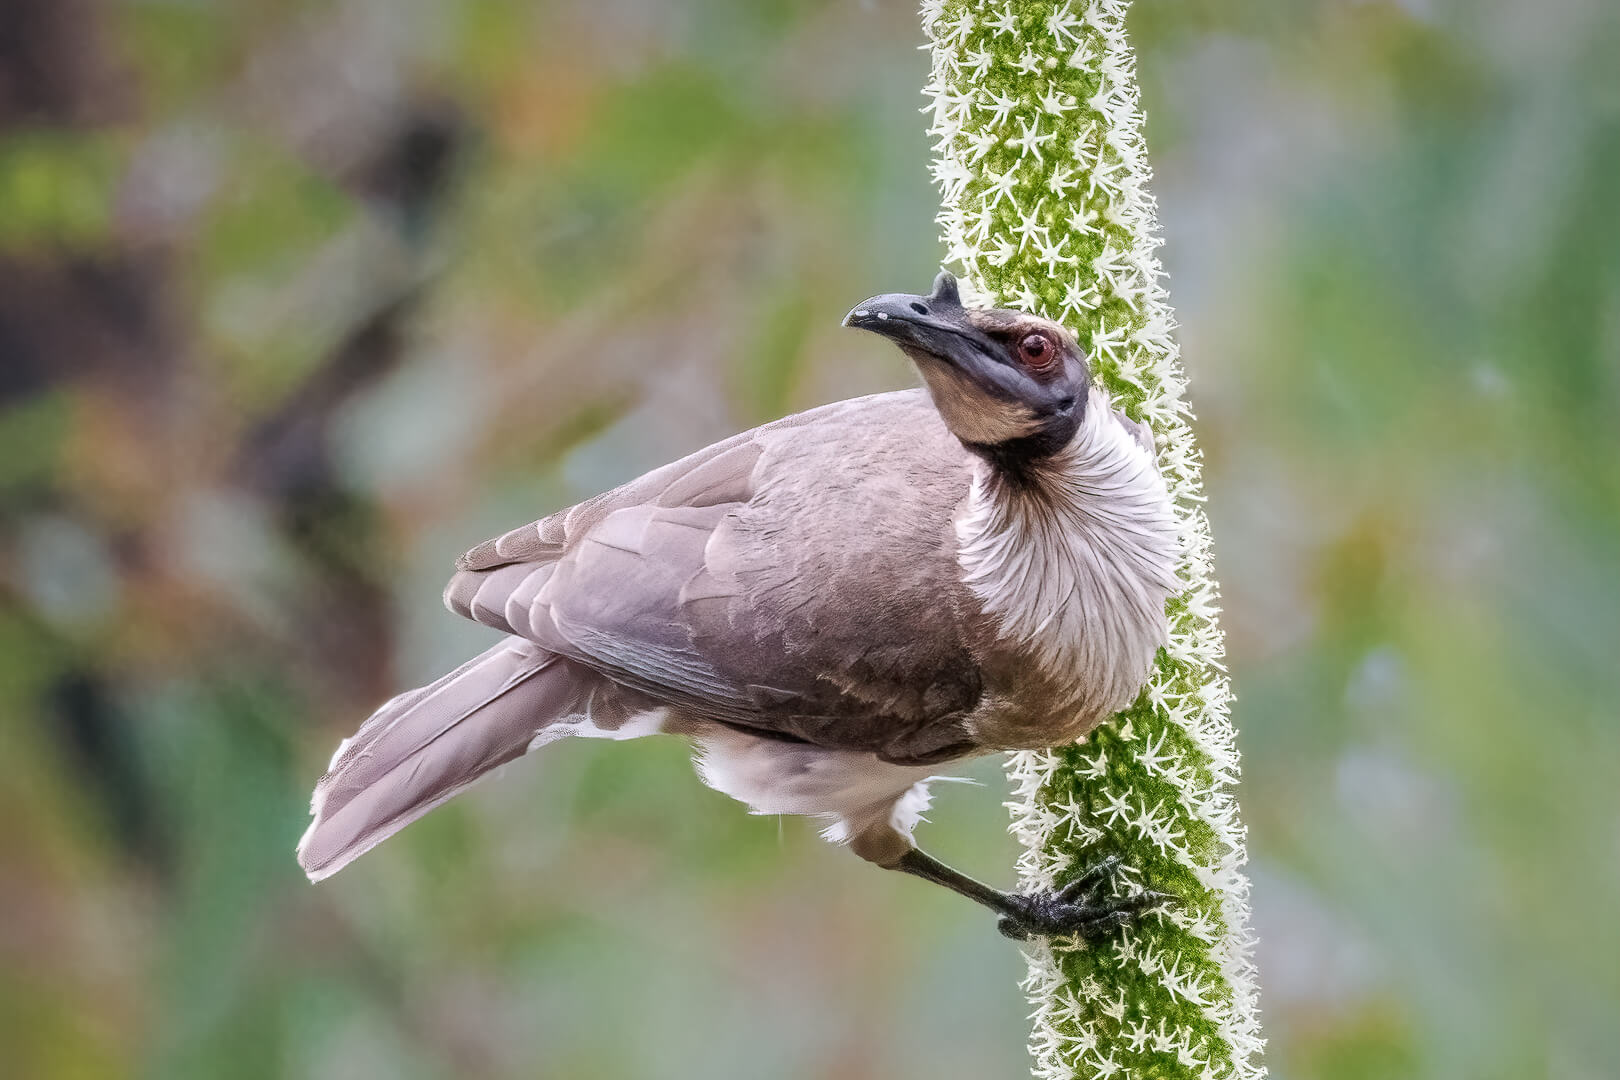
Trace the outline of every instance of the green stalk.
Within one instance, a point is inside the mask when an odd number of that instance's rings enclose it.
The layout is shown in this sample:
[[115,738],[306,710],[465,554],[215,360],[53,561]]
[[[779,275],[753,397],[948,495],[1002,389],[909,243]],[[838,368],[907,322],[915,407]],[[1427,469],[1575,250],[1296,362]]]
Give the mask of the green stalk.
[[1171,639],[1135,705],[1077,745],[1011,756],[1013,830],[1026,849],[1018,865],[1023,889],[1044,889],[1108,854],[1121,855],[1135,884],[1178,894],[1182,903],[1095,947],[1059,942],[1031,944],[1025,989],[1033,1007],[1035,1077],[1255,1078],[1263,1076],[1241,827],[1234,793],[1238,770],[1207,522],[1171,314],[1156,253],[1160,241],[1141,128],[1134,60],[1123,31],[1128,0],[926,0],[922,17],[933,46],[933,110],[944,239],[967,287],[983,301],[1033,311],[1066,323],[1086,346],[1095,373],[1132,418],[1150,423],[1183,527],[1182,592],[1170,601]]

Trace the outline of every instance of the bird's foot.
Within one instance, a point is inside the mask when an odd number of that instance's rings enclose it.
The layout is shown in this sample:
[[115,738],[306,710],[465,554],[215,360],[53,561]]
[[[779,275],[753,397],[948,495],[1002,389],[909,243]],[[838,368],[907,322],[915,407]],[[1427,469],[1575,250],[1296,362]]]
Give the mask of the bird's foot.
[[1120,866],[1119,856],[1108,856],[1072,882],[1053,893],[1015,894],[1007,896],[1008,908],[998,921],[998,931],[1015,940],[1076,934],[1088,942],[1097,942],[1132,923],[1142,914],[1176,900],[1173,894],[1144,890],[1122,897],[1109,897],[1108,889]]

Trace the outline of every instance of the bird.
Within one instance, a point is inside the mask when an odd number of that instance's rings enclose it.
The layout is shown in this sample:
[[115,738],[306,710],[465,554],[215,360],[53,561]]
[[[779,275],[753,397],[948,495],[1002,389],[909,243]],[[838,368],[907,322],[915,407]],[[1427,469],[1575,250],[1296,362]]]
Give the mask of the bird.
[[1139,696],[1167,634],[1166,601],[1176,590],[1180,529],[1148,428],[1115,408],[1074,335],[1059,323],[1024,311],[964,305],[955,277],[941,271],[928,295],[878,294],[849,311],[843,325],[889,338],[914,365],[922,386],[827,404],[735,435],[609,491],[475,546],[459,557],[444,595],[448,608],[501,634],[494,646],[436,681],[388,700],[338,749],[312,795],[312,820],[296,851],[307,877],[320,881],[500,766],[569,735],[619,740],[668,733],[691,740],[698,778],[761,815],[804,815],[826,821],[825,835],[868,862],[938,883],[992,910],[1003,935],[1103,937],[1175,897],[1119,884],[1119,859],[1101,859],[1060,889],[1022,893],[996,889],[924,853],[912,836],[941,767],[997,751],[1049,748],[1077,740]]

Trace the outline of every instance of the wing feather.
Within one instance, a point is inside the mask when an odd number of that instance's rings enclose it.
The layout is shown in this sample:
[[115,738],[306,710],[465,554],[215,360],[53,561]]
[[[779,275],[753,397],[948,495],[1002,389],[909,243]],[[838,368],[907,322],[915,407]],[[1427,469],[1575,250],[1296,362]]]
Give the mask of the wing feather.
[[620,683],[713,718],[823,745],[878,750],[893,741],[934,747],[962,738],[950,721],[972,707],[980,692],[978,668],[959,633],[952,513],[965,489],[965,454],[919,391],[839,403],[737,436],[583,503],[481,544],[462,557],[445,596],[452,609],[601,671]]

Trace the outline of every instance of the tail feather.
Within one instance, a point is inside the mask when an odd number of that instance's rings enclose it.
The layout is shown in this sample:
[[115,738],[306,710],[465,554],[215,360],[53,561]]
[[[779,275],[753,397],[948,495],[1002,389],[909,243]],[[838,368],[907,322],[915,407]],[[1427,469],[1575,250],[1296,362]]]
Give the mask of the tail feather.
[[313,820],[297,848],[299,862],[312,881],[323,879],[444,802],[493,769],[524,754],[542,728],[570,712],[581,690],[565,662],[527,642],[510,638],[428,686],[402,694],[386,703],[341,745],[311,798]]

